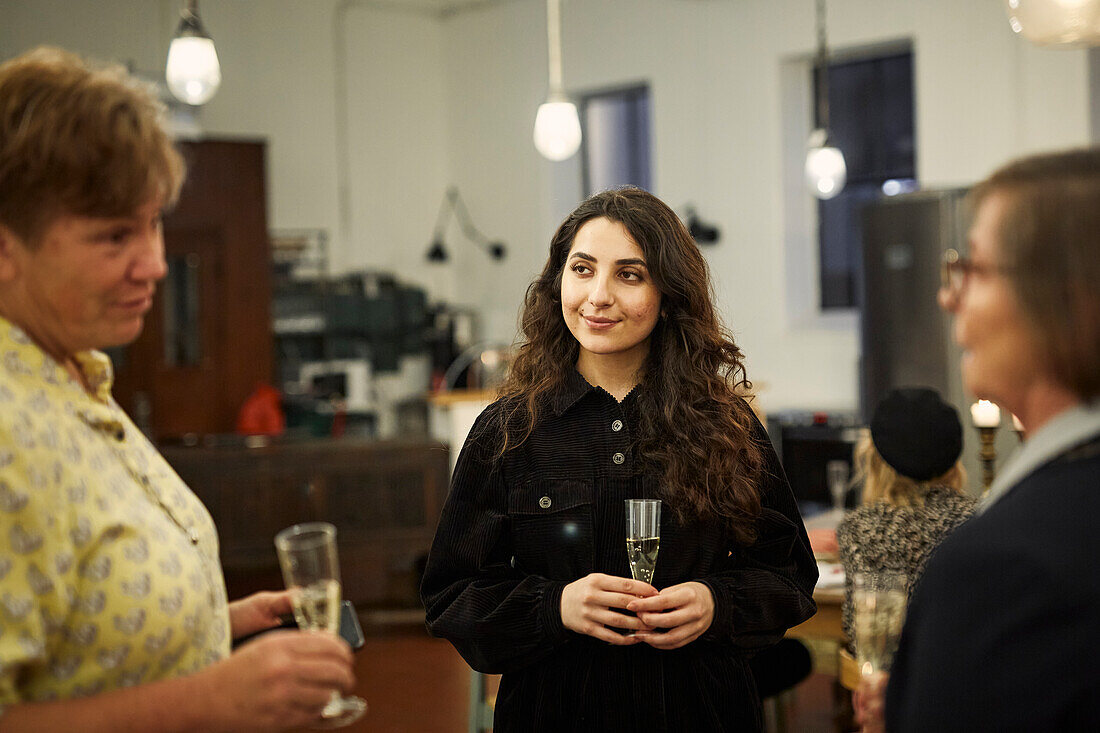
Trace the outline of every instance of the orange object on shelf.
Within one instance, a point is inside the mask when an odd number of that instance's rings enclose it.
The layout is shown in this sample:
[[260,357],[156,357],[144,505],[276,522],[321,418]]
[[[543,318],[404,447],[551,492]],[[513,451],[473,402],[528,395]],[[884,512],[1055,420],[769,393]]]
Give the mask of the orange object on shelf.
[[281,407],[281,395],[275,388],[267,384],[260,384],[246,400],[238,413],[236,428],[237,433],[243,435],[281,435],[285,430],[285,416]]

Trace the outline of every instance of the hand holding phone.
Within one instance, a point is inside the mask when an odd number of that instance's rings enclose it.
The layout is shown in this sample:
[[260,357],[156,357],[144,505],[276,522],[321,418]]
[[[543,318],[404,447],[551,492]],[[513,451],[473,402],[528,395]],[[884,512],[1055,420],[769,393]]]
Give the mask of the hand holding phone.
[[358,615],[352,603],[347,600],[343,600],[341,606],[339,630],[339,636],[347,642],[353,651],[357,651],[363,647],[365,643],[363,632],[358,619]]
[[[350,646],[353,651],[357,651],[364,646],[365,640],[354,605],[348,599],[341,602],[339,629],[339,636]],[[283,621],[280,625],[266,629],[235,639],[233,644],[235,648],[251,640],[260,635],[276,629],[295,629],[299,628],[293,616],[284,616]]]

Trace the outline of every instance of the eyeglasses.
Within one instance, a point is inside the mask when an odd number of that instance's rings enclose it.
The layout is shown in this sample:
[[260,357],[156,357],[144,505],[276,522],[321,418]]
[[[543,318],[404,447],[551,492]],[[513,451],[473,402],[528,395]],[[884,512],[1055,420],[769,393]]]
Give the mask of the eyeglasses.
[[966,287],[969,278],[974,275],[983,276],[994,274],[1007,274],[1011,268],[989,263],[977,263],[967,257],[961,256],[957,250],[949,248],[944,252],[941,263],[941,290],[945,291],[952,296],[959,296]]

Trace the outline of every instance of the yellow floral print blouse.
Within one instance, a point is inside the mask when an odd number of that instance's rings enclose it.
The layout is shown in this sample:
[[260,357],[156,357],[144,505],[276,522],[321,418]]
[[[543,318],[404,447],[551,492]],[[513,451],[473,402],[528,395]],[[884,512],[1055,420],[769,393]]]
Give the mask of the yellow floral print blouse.
[[229,620],[215,528],[206,509],[122,411],[110,394],[113,373],[107,356],[93,350],[75,356],[94,394],[90,394],[13,324],[0,317],[0,709],[13,703],[79,697],[193,672],[229,654]]

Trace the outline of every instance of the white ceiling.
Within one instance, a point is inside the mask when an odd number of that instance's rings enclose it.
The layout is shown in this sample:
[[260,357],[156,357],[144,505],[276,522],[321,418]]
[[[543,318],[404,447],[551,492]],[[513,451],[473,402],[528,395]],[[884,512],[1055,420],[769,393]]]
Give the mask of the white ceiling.
[[[387,6],[432,14],[449,15],[482,6],[498,5],[516,1],[514,0],[358,0],[358,4],[370,5]],[[352,4],[357,4],[355,0],[351,0]]]
[[433,14],[448,15],[478,6],[494,5],[513,1],[511,0],[360,0],[360,4],[367,5],[388,6]]

